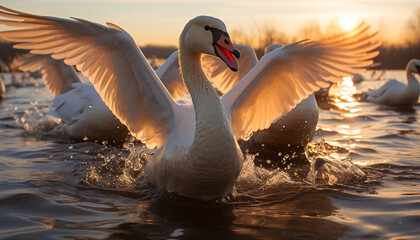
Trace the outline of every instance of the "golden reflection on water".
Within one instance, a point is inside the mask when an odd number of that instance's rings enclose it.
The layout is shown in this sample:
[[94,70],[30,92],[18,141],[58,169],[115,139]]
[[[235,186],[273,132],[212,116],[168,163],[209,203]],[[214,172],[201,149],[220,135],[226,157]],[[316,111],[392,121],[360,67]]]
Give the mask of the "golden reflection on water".
[[[358,113],[361,109],[360,108],[356,108],[359,104],[353,96],[356,92],[356,88],[355,88],[351,77],[344,77],[342,82],[338,83],[337,84],[333,89],[332,94],[337,97],[334,100],[334,105],[335,105],[342,110],[350,112],[345,114],[344,115],[344,116],[349,117],[353,117],[358,116],[357,111]],[[345,115],[347,114],[348,116]]]
[[[357,92],[356,88],[351,77],[344,77],[341,82],[338,83],[331,86],[329,93],[332,98],[332,104],[336,106],[337,111],[334,112],[339,113],[341,118],[346,121],[336,125],[332,125],[322,130],[330,131],[334,131],[340,134],[340,139],[348,139],[348,142],[343,144],[342,142],[331,139],[328,140],[328,144],[334,147],[342,148],[347,149],[347,154],[338,153],[333,152],[328,154],[335,159],[339,159],[343,160],[348,158],[348,154],[352,152],[349,148],[355,147],[355,141],[362,139],[362,133],[361,128],[351,122],[355,120],[351,120],[359,116],[362,110],[360,104],[357,100],[353,95]],[[362,165],[367,164],[364,162],[352,162],[358,165]]]
[[[359,116],[359,112],[361,111],[360,104],[353,96],[357,91],[355,86],[351,77],[344,77],[342,82],[338,83],[333,87],[332,91],[332,95],[336,97],[333,100],[333,104],[343,111],[342,116],[349,119],[354,118]],[[356,129],[351,126],[346,124],[336,126],[334,130],[343,135],[344,138],[350,138],[354,139],[355,138],[359,139],[363,137],[359,134],[361,134],[361,129]]]

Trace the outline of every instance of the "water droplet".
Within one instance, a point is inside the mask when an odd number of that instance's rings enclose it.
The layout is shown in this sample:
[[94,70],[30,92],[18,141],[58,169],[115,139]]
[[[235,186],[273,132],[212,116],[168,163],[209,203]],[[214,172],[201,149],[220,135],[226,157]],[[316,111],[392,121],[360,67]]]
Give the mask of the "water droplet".
[[350,139],[347,143],[348,146],[352,146],[350,145],[354,144],[355,140],[354,139]]
[[266,160],[266,163],[269,164],[271,163],[271,160],[267,159],[269,160]]
[[73,146],[69,146],[68,149],[73,149]]
[[88,137],[84,136],[86,137],[83,137],[83,140],[86,141],[88,140]]
[[259,153],[257,153],[253,156],[259,156]]
[[261,147],[264,147],[265,145],[266,144],[261,144]]
[[91,103],[88,107],[91,108],[93,107]]
[[281,156],[282,154],[282,152],[280,152],[279,151],[278,156]]

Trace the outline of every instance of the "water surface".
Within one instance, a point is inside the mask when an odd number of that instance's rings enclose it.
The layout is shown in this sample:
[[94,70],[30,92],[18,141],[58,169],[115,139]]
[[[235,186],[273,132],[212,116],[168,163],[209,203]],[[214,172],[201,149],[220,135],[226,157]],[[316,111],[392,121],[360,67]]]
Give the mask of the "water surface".
[[[330,101],[322,103],[317,133],[306,155],[314,162],[301,165],[288,165],[283,168],[267,169],[253,165],[253,155],[248,155],[243,171],[232,194],[226,198],[207,203],[181,197],[153,187],[143,180],[141,166],[143,159],[129,157],[130,152],[140,151],[141,145],[137,142],[115,145],[99,142],[75,142],[62,135],[58,121],[44,117],[53,99],[39,78],[35,83],[22,87],[9,86],[6,99],[0,102],[0,238],[5,239],[292,239],[300,238],[321,239],[361,238],[370,239],[420,239],[420,143],[419,104],[409,108],[390,108],[371,103],[359,102],[352,97],[353,93],[380,86],[390,77],[398,77],[403,81],[404,71],[387,71],[382,80],[375,80],[379,73],[365,73],[366,80],[356,85],[346,82],[330,90]],[[6,84],[10,84],[10,76],[5,74]]]

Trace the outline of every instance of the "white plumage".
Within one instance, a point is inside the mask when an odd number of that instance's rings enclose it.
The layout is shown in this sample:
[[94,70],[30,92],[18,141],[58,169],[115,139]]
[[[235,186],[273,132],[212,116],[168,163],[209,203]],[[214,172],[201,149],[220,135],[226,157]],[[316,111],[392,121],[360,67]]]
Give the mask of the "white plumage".
[[367,101],[373,102],[386,105],[411,105],[417,103],[420,91],[420,86],[418,80],[414,77],[415,73],[420,74],[420,60],[416,59],[413,59],[407,63],[406,71],[406,78],[407,84],[398,81],[394,79],[390,80],[377,90],[370,90],[368,93]]

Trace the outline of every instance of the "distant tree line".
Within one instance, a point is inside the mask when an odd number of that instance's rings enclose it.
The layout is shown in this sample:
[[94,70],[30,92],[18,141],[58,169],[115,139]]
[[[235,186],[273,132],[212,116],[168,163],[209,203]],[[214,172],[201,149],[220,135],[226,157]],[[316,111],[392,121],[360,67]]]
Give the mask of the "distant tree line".
[[177,47],[173,46],[167,46],[151,45],[147,45],[145,46],[140,46],[141,49],[144,55],[148,58],[154,58],[152,57],[161,58],[165,58],[169,57],[170,54],[176,50],[177,50]]
[[382,64],[375,69],[405,69],[406,65],[411,59],[415,58],[420,59],[420,42],[415,43],[408,43],[405,45],[384,45],[379,48],[380,54],[373,61],[377,62]]
[[[408,61],[414,58],[420,58],[420,42],[414,43],[411,42],[404,45],[387,45],[385,44],[379,47],[380,54],[373,60],[380,63],[382,64],[375,69],[404,69]],[[142,51],[147,58],[167,58],[171,53],[177,49],[175,46],[167,46],[147,45],[141,48]],[[7,42],[0,42],[0,58],[4,63],[9,64],[13,59],[17,55],[28,53],[27,50],[14,49],[11,43]],[[255,49],[258,58],[262,57],[264,53],[264,48],[260,47]],[[288,44],[285,41],[284,44]]]

